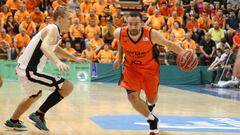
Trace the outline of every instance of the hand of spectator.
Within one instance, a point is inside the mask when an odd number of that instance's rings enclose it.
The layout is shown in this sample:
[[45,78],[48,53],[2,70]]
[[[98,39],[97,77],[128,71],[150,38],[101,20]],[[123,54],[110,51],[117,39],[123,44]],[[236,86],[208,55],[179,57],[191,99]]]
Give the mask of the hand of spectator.
[[120,63],[118,59],[116,59],[113,64],[113,66],[114,70],[118,69],[120,67]]
[[62,62],[60,62],[56,64],[57,67],[59,71],[66,72],[70,70],[69,66],[66,64]]

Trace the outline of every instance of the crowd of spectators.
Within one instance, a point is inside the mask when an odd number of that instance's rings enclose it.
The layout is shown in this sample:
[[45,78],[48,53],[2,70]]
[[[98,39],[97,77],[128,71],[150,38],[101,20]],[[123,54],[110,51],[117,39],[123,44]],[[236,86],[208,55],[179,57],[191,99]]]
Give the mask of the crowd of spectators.
[[[0,54],[6,54],[7,59],[16,59],[21,53],[27,45],[31,38],[39,31],[49,24],[53,23],[53,12],[59,5],[68,6],[71,12],[71,19],[72,24],[67,33],[62,33],[64,38],[62,47],[69,52],[79,57],[85,57],[95,62],[104,63],[112,63],[118,57],[116,40],[114,40],[113,33],[117,27],[125,26],[125,19],[121,10],[121,6],[114,0],[0,0],[1,9],[0,16]],[[142,12],[145,16],[143,21],[146,25],[158,30],[166,38],[187,50],[192,50],[199,58],[199,65],[215,66],[209,70],[216,74],[212,82],[221,79],[227,79],[228,71],[231,71],[235,58],[236,51],[240,45],[240,3],[236,0],[143,0],[144,8]],[[170,65],[175,64],[176,56],[165,47],[159,49],[165,53],[161,53],[164,57],[162,64]],[[224,77],[221,76],[224,72]],[[66,59],[62,60],[71,61]]]

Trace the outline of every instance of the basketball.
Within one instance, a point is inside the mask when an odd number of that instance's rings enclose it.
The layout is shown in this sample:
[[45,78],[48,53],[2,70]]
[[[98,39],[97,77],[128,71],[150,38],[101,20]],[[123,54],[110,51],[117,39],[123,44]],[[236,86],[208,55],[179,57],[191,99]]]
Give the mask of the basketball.
[[195,55],[192,51],[188,50],[189,51],[184,51],[180,52],[177,56],[177,58],[176,62],[180,69],[186,72],[189,72],[196,68],[198,64],[198,60],[196,54]]

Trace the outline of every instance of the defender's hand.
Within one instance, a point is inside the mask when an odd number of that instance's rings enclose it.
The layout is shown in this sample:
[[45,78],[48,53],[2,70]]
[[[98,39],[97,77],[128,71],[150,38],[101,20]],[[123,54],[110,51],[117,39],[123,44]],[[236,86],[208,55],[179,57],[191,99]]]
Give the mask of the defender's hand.
[[60,62],[56,64],[57,67],[59,71],[66,72],[70,70],[69,66],[66,64],[62,62]]
[[77,58],[76,62],[80,62],[91,63],[91,61],[85,58]]

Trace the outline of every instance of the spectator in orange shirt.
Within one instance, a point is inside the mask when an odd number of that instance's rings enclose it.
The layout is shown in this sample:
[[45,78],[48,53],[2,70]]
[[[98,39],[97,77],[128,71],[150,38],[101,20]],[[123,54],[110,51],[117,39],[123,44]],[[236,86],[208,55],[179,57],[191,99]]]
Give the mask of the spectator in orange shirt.
[[195,54],[196,52],[197,45],[195,41],[191,39],[191,33],[189,32],[187,33],[186,34],[185,39],[182,43],[182,48],[186,50],[190,50],[194,52]]
[[15,36],[14,39],[14,46],[16,49],[17,54],[19,54],[21,51],[22,53],[22,51],[28,44],[30,40],[30,37],[26,34],[26,30],[24,28],[20,28],[20,33]]
[[51,19],[48,15],[45,19],[44,23],[41,23],[38,30],[39,32],[41,30],[49,24],[51,24]]
[[26,8],[24,4],[20,4],[19,10],[15,13],[14,17],[19,24],[23,21],[24,21],[26,16],[29,15],[28,10],[27,12]]
[[232,41],[233,39],[233,47],[231,48],[236,49],[240,48],[240,29],[237,29],[235,35],[234,34]]
[[169,19],[168,18],[170,14],[170,10],[167,6],[167,3],[165,2],[163,2],[159,8],[160,13],[163,17],[164,16],[165,19]]
[[84,12],[83,14],[79,8],[76,8],[74,13],[72,15],[72,23],[76,17],[77,18],[78,18],[81,24],[85,25],[85,17]]
[[12,42],[11,37],[7,34],[6,33],[5,29],[1,29],[0,34],[0,52],[5,54],[7,59],[10,60],[11,60],[11,47],[10,42]]
[[170,8],[169,13],[172,14],[174,10],[175,11],[177,12],[177,16],[182,17],[183,17],[184,13],[184,9],[182,5],[181,6],[181,2],[177,2]]
[[25,0],[25,4],[28,12],[30,13],[35,10],[33,9],[38,6],[41,2],[41,0]]
[[121,9],[117,9],[117,15],[113,17],[113,24],[115,27],[119,27],[123,26],[124,20],[123,14],[122,16],[121,13]]
[[43,12],[41,11],[40,11],[39,7],[35,7],[34,11],[30,13],[31,20],[36,24],[36,28],[37,27],[42,23],[44,22],[45,18],[45,16]]
[[19,27],[21,28],[25,28],[26,29],[26,33],[31,37],[32,36],[36,33],[36,27],[35,23],[31,20],[30,16],[26,16],[25,21],[22,22]]
[[84,58],[85,58],[91,61],[92,62],[96,61],[96,54],[94,50],[92,49],[91,42],[87,42],[86,44],[86,48],[87,49],[83,50],[81,57]]
[[112,63],[113,62],[115,57],[113,51],[109,49],[109,44],[105,44],[104,47],[104,48],[105,49],[101,50],[100,51],[97,55],[97,60],[98,58],[99,63]]
[[[148,16],[150,16],[154,14],[154,10],[157,9],[156,6],[156,4],[149,4],[151,5],[147,8],[147,12]],[[160,11],[159,10],[159,12],[160,12]]]
[[6,21],[8,17],[9,16],[13,14],[11,13],[6,5],[4,5],[1,7],[0,18],[1,18],[3,22],[7,22]]
[[8,34],[12,37],[16,35],[18,32],[19,34],[19,25],[15,19],[14,19],[12,15],[8,16],[7,20],[4,24],[4,28]]
[[104,0],[98,0],[98,2],[93,4],[93,5],[92,9],[95,10],[95,11],[98,16],[102,15],[100,16],[104,16],[104,8],[107,6]]
[[117,16],[117,12],[119,12],[116,10],[120,9],[120,5],[119,5],[115,2],[111,4],[110,3],[109,10],[112,17],[113,17]]
[[[71,46],[70,39],[66,38],[65,41],[65,46],[64,50],[69,53],[75,56],[78,56],[78,52],[73,48]],[[68,61],[73,61],[73,60],[65,58],[63,58],[63,60]]]
[[94,32],[94,38],[90,40],[91,44],[93,50],[97,53],[101,50],[99,49],[102,49],[104,45],[103,39],[99,37],[101,36],[100,35],[97,31],[95,34]]
[[92,8],[89,13],[90,14],[86,14],[85,19],[86,25],[89,25],[90,20],[93,19],[94,19],[96,24],[98,25],[99,23],[99,16],[95,14],[95,12]]
[[198,24],[199,26],[198,27],[206,33],[206,31],[210,28],[211,24],[211,20],[207,15],[205,12],[203,12],[201,17],[199,18],[198,19]]
[[218,22],[220,28],[224,29],[225,28],[226,20],[223,14],[223,12],[220,8],[217,13],[218,14],[215,14],[212,18],[212,25],[214,22]]
[[49,16],[50,18],[50,22],[51,24],[54,23],[54,9],[50,7],[47,11],[47,14],[46,12],[45,16]]
[[188,32],[192,32],[193,28],[198,28],[198,23],[193,14],[190,14],[190,20],[187,20],[186,27],[186,28]]
[[181,26],[183,22],[182,18],[177,16],[177,12],[175,11],[173,11],[172,16],[168,18],[168,19],[167,23],[169,28],[172,29],[174,26],[174,22],[177,21],[178,21],[180,25],[178,26]]
[[13,14],[14,16],[15,13],[19,8],[21,1],[19,0],[7,0],[6,5],[10,10]]
[[54,10],[58,7],[65,4],[63,1],[64,0],[56,0],[52,3],[52,7]]
[[175,38],[176,41],[177,39],[177,43],[179,41],[183,41],[185,37],[185,33],[184,29],[180,27],[180,23],[177,21],[175,21],[174,24],[174,28],[173,28],[171,33],[173,33]]
[[80,53],[85,49],[84,36],[83,38],[84,30],[84,25],[80,24],[80,22],[78,18],[75,18],[73,23],[71,26],[70,25],[69,32],[73,45],[78,44],[80,44]]
[[113,16],[111,16],[111,12],[110,11],[109,6],[106,6],[104,9],[104,17],[108,19],[108,20],[112,20]]
[[159,11],[160,10],[156,9],[155,8],[154,15],[150,16],[145,24],[153,28],[153,29],[160,30],[162,26],[165,22],[164,17],[160,15]]
[[93,19],[91,19],[89,23],[89,25],[87,25],[85,29],[85,33],[88,39],[89,40],[90,40],[94,37],[94,33],[96,32],[100,32],[98,33],[102,32],[100,31],[100,27],[97,25],[95,20]]
[[114,38],[114,34],[115,28],[112,24],[112,22],[108,21],[107,20],[107,25],[102,27],[102,36],[105,44],[106,43],[111,44]]
[[163,24],[161,29],[160,32],[164,37],[165,38],[169,40],[170,38],[170,34],[168,29],[168,25],[167,24]]
[[85,0],[84,2],[80,4],[80,8],[83,13],[88,14],[92,8],[92,2],[91,4],[90,0]]
[[0,33],[0,41],[3,45],[4,42],[6,46],[13,48],[13,44],[11,36],[8,34],[7,34],[5,29],[2,29]]

